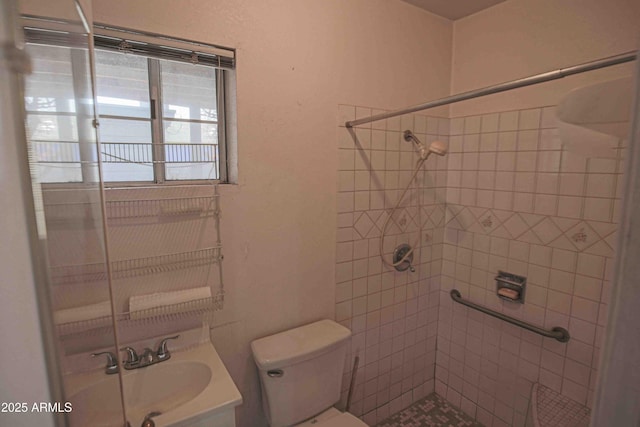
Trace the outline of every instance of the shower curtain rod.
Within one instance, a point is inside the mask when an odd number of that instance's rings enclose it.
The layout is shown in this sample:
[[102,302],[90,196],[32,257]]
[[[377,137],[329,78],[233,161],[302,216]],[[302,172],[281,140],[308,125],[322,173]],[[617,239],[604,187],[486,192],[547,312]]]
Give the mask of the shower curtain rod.
[[622,54],[601,59],[565,68],[555,70],[487,87],[458,94],[399,110],[378,114],[355,120],[345,122],[345,126],[349,128],[368,123],[436,107],[506,91],[562,78],[568,76],[624,63],[637,59],[637,52],[628,52]]

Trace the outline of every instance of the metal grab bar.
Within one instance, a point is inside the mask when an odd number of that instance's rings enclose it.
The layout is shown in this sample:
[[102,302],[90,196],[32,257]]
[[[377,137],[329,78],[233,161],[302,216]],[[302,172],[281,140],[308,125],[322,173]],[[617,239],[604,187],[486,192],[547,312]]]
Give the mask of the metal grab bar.
[[459,291],[455,289],[450,291],[451,300],[491,316],[528,330],[543,336],[553,338],[561,342],[568,342],[570,338],[569,332],[565,329],[561,327],[553,327],[550,331],[503,314],[474,303],[463,299]]

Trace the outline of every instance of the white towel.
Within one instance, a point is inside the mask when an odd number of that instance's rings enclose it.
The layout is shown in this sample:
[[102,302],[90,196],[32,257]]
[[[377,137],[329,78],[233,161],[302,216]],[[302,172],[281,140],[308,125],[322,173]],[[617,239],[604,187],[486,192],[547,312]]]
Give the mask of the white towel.
[[58,310],[54,312],[54,322],[57,324],[62,324],[89,320],[109,316],[111,316],[111,305],[110,301],[104,301],[98,303],[86,305],[65,309]]
[[144,310],[173,305],[207,298],[211,298],[211,291],[209,286],[204,287],[195,288],[178,291],[166,292],[134,296],[130,297],[129,302],[129,309],[131,318],[135,318],[146,317],[141,313],[135,313]]

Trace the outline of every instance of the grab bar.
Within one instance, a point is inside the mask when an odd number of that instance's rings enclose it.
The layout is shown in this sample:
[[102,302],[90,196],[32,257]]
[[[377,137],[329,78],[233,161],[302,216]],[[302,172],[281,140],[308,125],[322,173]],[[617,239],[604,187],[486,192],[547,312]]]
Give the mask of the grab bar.
[[568,342],[570,338],[569,332],[565,329],[561,327],[553,327],[550,331],[503,314],[474,303],[463,299],[459,291],[455,289],[450,291],[451,300],[491,316],[528,330],[543,336],[553,338],[561,342]]

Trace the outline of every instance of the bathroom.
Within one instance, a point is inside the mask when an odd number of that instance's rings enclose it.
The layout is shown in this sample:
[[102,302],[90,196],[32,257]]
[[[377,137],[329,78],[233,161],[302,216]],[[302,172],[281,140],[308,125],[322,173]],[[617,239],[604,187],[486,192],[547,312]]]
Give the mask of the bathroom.
[[[637,186],[633,169],[624,174],[625,160],[633,157],[633,138],[617,142],[612,156],[604,157],[563,141],[556,109],[574,89],[637,75],[635,61],[550,81],[347,128],[345,122],[639,49],[640,4],[632,0],[530,0],[431,2],[391,0],[245,1],[92,0],[79,2],[91,22],[231,48],[236,56],[229,96],[235,116],[229,118],[228,179],[217,186],[220,211],[218,235],[209,221],[201,235],[222,240],[224,273],[211,284],[214,291],[224,282],[224,306],[209,315],[207,335],[243,399],[235,410],[235,426],[267,426],[259,376],[250,344],[257,339],[323,319],[332,319],[351,330],[337,409],[345,408],[356,355],[359,360],[349,411],[371,427],[435,392],[484,426],[525,426],[532,384],[539,383],[592,410],[592,426],[638,424],[638,333],[632,303],[639,298],[629,271],[614,263],[636,249],[618,240],[636,207],[622,204]],[[64,363],[50,360],[44,349],[58,349],[45,306],[31,269],[34,251],[26,237],[25,179],[16,152],[2,151],[3,191],[2,234],[3,283],[0,287],[2,402],[54,402],[52,387]],[[414,272],[388,269],[377,257],[383,209],[390,213],[420,156],[401,135],[410,129],[426,148],[437,140],[449,146],[446,156],[429,156],[419,173],[420,190],[412,188],[386,234],[384,251],[390,261],[394,247],[404,242],[414,246]],[[448,293],[455,287],[465,299],[548,329],[558,326],[568,329],[572,339],[566,344],[533,334],[454,303]],[[498,270],[528,277],[524,304],[502,302],[495,293]],[[150,339],[154,348],[158,337],[172,336],[181,325],[150,324],[118,331],[120,342]],[[64,425],[51,413],[0,413],[0,425]],[[159,244],[151,226],[109,235],[111,250],[127,250],[126,237],[154,236],[134,247]],[[198,229],[167,221],[168,239],[198,242]],[[47,16],[52,2],[36,0],[17,2],[34,15]],[[75,349],[84,355],[107,346],[84,337]],[[142,199],[136,187],[105,191],[122,199]],[[152,189],[166,198],[185,196],[179,186]],[[210,197],[214,186],[199,186],[189,195]],[[12,116],[2,113],[4,138]],[[591,285],[581,293],[576,291],[583,282]],[[138,277],[146,288],[152,281]]]

